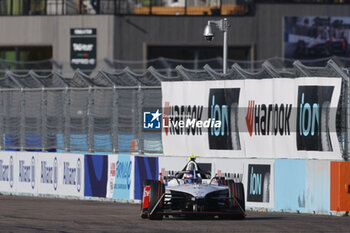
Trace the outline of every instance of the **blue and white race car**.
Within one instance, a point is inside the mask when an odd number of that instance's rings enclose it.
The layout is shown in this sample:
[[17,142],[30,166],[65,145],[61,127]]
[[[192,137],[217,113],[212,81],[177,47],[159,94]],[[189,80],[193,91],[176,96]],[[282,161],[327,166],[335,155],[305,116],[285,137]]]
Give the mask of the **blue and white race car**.
[[145,180],[144,182],[141,206],[141,217],[153,220],[162,220],[163,216],[202,217],[217,217],[227,219],[245,219],[245,210],[244,187],[242,183],[225,177],[219,177],[215,176],[211,178],[210,173],[201,170],[193,156],[182,170],[178,172],[173,176],[163,176],[160,180]]

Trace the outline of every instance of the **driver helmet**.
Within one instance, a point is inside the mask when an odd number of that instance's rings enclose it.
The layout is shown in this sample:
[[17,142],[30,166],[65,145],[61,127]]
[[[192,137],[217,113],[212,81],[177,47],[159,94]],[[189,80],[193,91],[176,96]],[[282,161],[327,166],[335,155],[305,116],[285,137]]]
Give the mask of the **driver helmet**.
[[196,169],[195,162],[190,162],[187,166],[186,170],[188,171],[188,172],[184,174],[184,182],[187,184],[196,183],[200,183],[201,181],[201,180],[196,173]]
[[184,176],[184,180],[185,184],[189,184],[194,183],[194,178],[192,173],[185,173]]

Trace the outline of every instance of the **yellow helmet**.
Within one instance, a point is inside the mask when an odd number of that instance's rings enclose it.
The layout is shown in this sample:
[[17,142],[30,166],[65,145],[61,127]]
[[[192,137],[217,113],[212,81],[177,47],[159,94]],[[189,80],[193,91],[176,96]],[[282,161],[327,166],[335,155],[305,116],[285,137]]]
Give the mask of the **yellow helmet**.
[[196,159],[196,158],[192,153],[190,157],[189,155],[189,160],[195,161]]

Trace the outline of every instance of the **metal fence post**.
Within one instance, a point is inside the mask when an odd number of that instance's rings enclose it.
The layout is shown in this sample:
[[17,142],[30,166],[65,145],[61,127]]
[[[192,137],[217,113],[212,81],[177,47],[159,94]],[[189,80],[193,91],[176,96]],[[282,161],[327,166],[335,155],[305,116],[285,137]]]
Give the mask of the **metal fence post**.
[[[132,98],[130,102],[131,104],[132,102],[132,114],[131,118],[132,126],[131,132],[132,130],[132,135],[134,135],[134,136],[133,140],[138,142],[138,123],[137,125],[138,117],[138,112],[137,108],[138,108],[137,94],[138,90],[133,88],[132,91]],[[130,151],[134,153],[136,148],[136,144],[135,147],[132,151],[131,148],[131,143],[130,145]],[[121,102],[125,102],[127,100],[121,99]],[[125,125],[121,125],[122,127],[125,127]],[[132,143],[132,142],[133,141],[129,142]],[[124,128],[123,129],[124,132]],[[138,144],[137,145],[138,147]]]
[[89,152],[93,152],[94,150],[94,113],[93,109],[94,103],[94,90],[89,85],[89,91],[88,89],[89,97],[87,114],[88,116],[88,142]]
[[5,115],[4,108],[4,104],[3,91],[0,90],[0,150],[4,150],[4,142],[5,138],[4,125],[4,119]]
[[66,86],[64,93],[65,94],[64,109],[65,126],[64,133],[64,143],[65,151],[68,152],[70,151],[70,102],[71,104],[70,97],[70,89],[67,87]]
[[25,93],[23,88],[22,87],[20,91],[21,95],[20,113],[20,150],[23,151],[25,147],[25,130],[26,126],[25,121]]
[[41,109],[41,140],[42,146],[41,150],[44,151],[46,150],[47,146],[47,92],[43,86],[42,91]]
[[137,94],[137,122],[136,124],[138,128],[138,147],[139,155],[145,154],[144,153],[144,144],[143,125],[143,101],[144,99],[143,90],[141,86],[139,86]]
[[113,98],[112,105],[113,103],[112,109],[113,107],[112,114],[112,147],[113,153],[116,153],[118,150],[118,111],[118,102],[119,94],[115,85],[113,87]]

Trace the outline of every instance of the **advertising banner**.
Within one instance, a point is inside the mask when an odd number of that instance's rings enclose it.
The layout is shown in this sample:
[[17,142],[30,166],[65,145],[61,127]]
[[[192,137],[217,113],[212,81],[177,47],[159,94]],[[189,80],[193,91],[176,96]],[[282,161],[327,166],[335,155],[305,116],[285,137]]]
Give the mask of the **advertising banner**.
[[107,184],[108,166],[108,156],[106,155],[85,155],[85,189],[84,194],[85,196],[98,197],[106,197]]
[[213,175],[217,174],[223,176],[228,177],[236,182],[242,182],[244,185],[245,189],[246,189],[244,177],[244,174],[248,172],[245,169],[245,160],[241,159],[213,159],[213,171],[214,169]]
[[314,78],[297,78],[293,79],[283,78],[252,80],[238,80],[187,82],[162,82],[162,133],[163,151],[165,155],[170,156],[189,155],[193,153],[200,157],[270,158],[287,158],[342,159],[337,139],[335,122],[340,93],[341,78]]
[[251,161],[246,161],[246,172],[247,178],[245,179],[246,183],[245,187],[246,187],[246,207],[270,208],[274,208],[274,173],[273,160],[269,161],[253,160],[249,160]]
[[118,155],[116,154],[111,154],[109,155],[108,156],[108,177],[106,193],[106,197],[108,198],[112,198],[116,187],[115,188],[116,170],[118,158]]
[[0,156],[0,191],[36,194],[40,194],[59,195],[84,197],[84,156],[77,154],[48,153],[34,152],[2,152]]
[[63,181],[58,179],[63,177],[58,175],[62,174],[64,174],[59,172],[59,167],[58,156],[60,156],[60,154],[45,154],[37,153],[35,156],[36,158],[38,170],[40,177],[38,181],[38,193],[43,194],[59,194],[59,189]]
[[36,194],[38,189],[38,182],[40,179],[36,157],[34,153],[17,153],[17,157],[16,162],[18,170],[16,171],[18,171],[15,175],[15,179],[17,183],[17,186],[16,191],[20,193],[27,193]]
[[71,196],[84,197],[84,176],[85,172],[84,161],[84,155],[80,154],[68,154],[63,153],[63,154],[59,153],[59,154],[53,153],[55,154],[49,154],[53,157],[57,156],[58,160],[58,185],[57,189],[59,190],[59,194],[67,196]]
[[141,198],[143,182],[147,179],[154,180],[158,180],[159,176],[158,159],[157,157],[147,157],[135,156],[134,180],[135,180],[134,197],[135,200],[140,200]]
[[109,163],[107,191],[106,197],[111,198],[129,200],[131,199],[131,190],[133,190],[133,181],[134,183],[133,176],[133,156],[125,155],[118,155],[112,154],[114,155],[108,155],[108,165]]
[[16,190],[16,186],[17,182],[15,182],[15,178],[16,178],[18,173],[17,166],[15,166],[16,160],[16,153],[12,152],[1,152],[0,159],[0,191],[3,192],[15,192]]
[[189,160],[188,159],[187,157],[160,157],[158,158],[159,162],[159,173],[164,172],[166,171],[169,175],[173,175],[177,172],[182,170],[185,166]]

